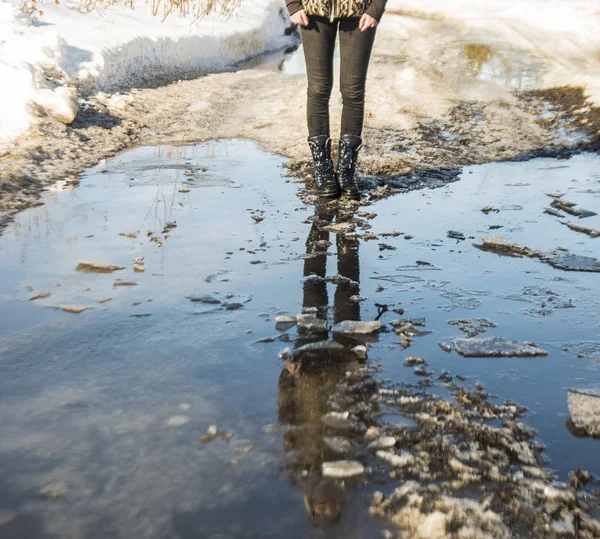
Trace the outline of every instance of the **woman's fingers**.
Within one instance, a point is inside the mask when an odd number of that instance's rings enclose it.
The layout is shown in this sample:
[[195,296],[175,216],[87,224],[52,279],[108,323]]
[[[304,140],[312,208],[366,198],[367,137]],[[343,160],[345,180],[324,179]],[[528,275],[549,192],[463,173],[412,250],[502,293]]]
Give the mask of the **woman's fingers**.
[[359,27],[360,31],[365,31],[370,28],[374,28],[377,24],[377,20],[369,15],[365,13],[366,14],[363,14],[359,22]]
[[304,10],[299,10],[299,11],[293,14],[290,19],[292,23],[303,26],[308,26],[309,22],[308,16],[306,14]]

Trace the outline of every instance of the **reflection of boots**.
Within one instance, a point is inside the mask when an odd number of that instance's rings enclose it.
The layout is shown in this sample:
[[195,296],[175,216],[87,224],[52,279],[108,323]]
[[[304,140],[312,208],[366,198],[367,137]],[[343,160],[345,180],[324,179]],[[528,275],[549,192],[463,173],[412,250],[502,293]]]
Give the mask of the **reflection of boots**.
[[360,136],[354,135],[343,135],[339,142],[338,162],[336,171],[337,177],[341,191],[343,197],[357,200],[360,199],[360,192],[355,177],[357,160],[359,151],[362,146],[362,140]]
[[340,194],[340,188],[336,180],[333,162],[331,156],[331,139],[326,135],[319,135],[321,136],[309,137],[308,142],[313,157],[314,171],[315,191],[319,196],[327,198],[337,198]]

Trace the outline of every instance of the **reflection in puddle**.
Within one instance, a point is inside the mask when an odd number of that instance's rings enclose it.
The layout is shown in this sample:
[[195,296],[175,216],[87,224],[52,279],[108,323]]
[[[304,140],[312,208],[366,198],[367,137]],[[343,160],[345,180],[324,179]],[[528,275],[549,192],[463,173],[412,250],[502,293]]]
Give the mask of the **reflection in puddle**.
[[[301,75],[306,73],[306,67],[302,44],[298,47],[257,56],[249,60],[240,63],[238,67],[242,69],[261,69],[276,70],[286,75]],[[340,59],[339,54],[339,43],[336,42],[334,53],[334,68],[338,67]]]
[[[543,213],[554,192],[585,207],[596,208],[598,156],[469,167],[459,181],[436,190],[415,191],[377,202],[374,218],[300,204],[294,184],[284,182],[281,157],[264,154],[251,142],[235,140],[174,148],[137,148],[87,172],[76,189],[48,192],[42,206],[22,212],[0,241],[2,279],[0,283],[0,414],[3,419],[0,453],[3,492],[0,505],[14,516],[0,534],[46,539],[84,528],[81,537],[192,537],[218,535],[311,536],[315,522],[324,537],[376,537],[387,523],[366,517],[374,490],[388,491],[419,477],[454,478],[444,465],[451,453],[454,468],[475,467],[469,477],[482,477],[468,444],[496,447],[495,430],[519,421],[524,410],[504,403],[506,398],[530,406],[523,420],[538,429],[552,467],[565,479],[575,466],[598,473],[596,440],[572,437],[568,429],[567,388],[588,388],[598,383],[597,313],[600,306],[596,274],[566,272],[528,258],[501,257],[472,247],[481,234],[498,229],[511,240],[543,250],[564,247],[579,255],[598,257],[597,240],[561,224],[568,214],[559,218]],[[535,342],[549,352],[547,358],[461,358],[450,345],[476,322],[485,336]],[[333,332],[335,323],[367,324],[381,321],[381,330],[362,335]],[[513,440],[502,430],[504,473],[511,474]],[[82,261],[121,268],[112,273],[76,271]],[[92,308],[78,314],[45,307],[75,304]],[[323,476],[324,463],[329,474],[350,474],[343,483]],[[600,228],[598,215],[585,220],[593,230]],[[443,418],[461,418],[449,432]],[[489,204],[499,211],[481,212]],[[113,286],[134,281],[138,286]]]
[[468,44],[463,46],[464,53],[468,60],[470,60],[476,68],[478,72],[482,70],[483,66],[491,60],[496,54],[490,46],[479,44]]
[[481,80],[511,87],[518,90],[532,89],[540,85],[543,75],[541,66],[539,62],[522,54],[497,50],[485,44],[470,43],[463,45],[463,52],[473,73]]

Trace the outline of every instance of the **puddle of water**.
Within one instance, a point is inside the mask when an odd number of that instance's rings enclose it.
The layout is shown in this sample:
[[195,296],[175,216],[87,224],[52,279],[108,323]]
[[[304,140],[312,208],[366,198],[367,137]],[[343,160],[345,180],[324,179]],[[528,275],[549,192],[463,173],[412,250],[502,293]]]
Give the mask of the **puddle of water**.
[[[294,50],[290,51],[277,51],[273,53],[258,56],[250,60],[243,62],[239,67],[245,69],[262,69],[275,70],[287,75],[301,75],[306,74],[306,67],[302,44]],[[339,42],[336,42],[333,61],[335,68],[339,67],[340,58],[339,47]]]
[[508,86],[518,90],[527,90],[539,87],[543,76],[543,71],[539,62],[521,53],[497,50],[485,44],[470,43],[463,45],[463,53],[472,71],[478,79],[496,84]]
[[[0,239],[1,281],[0,286],[0,413],[3,418],[0,466],[7,471],[0,480],[0,506],[18,514],[1,532],[20,537],[68,536],[75,529],[77,537],[253,536],[311,536],[314,532],[303,503],[320,489],[311,482],[328,454],[320,417],[353,397],[348,377],[361,373],[366,365],[382,364],[384,377],[415,385],[422,377],[402,364],[409,355],[426,358],[434,380],[446,370],[482,382],[489,392],[529,406],[526,422],[538,429],[552,467],[564,479],[571,468],[582,467],[597,475],[597,440],[573,437],[568,429],[567,389],[600,383],[600,364],[592,356],[599,340],[596,314],[600,307],[599,275],[560,271],[535,259],[502,257],[473,248],[479,234],[492,232],[539,250],[565,247],[575,254],[599,257],[600,241],[567,228],[557,218],[543,213],[553,191],[591,210],[598,204],[600,156],[582,155],[568,161],[540,160],[465,168],[461,181],[436,190],[418,191],[377,202],[371,233],[399,231],[409,236],[381,238],[395,250],[380,250],[379,241],[359,241],[322,230],[336,215],[301,204],[281,173],[282,158],[261,153],[251,142],[235,140],[175,148],[137,148],[86,173],[78,188],[47,192],[44,206],[24,211]],[[391,308],[403,308],[410,319],[426,317],[424,332],[404,351],[393,331],[367,341],[369,362],[354,360],[320,369],[323,359],[340,353],[335,348],[319,355],[307,351],[300,365],[276,359],[286,345],[294,351],[315,342],[293,328],[281,332],[275,329],[275,316],[314,309],[330,324],[344,320],[374,320],[380,311],[376,304],[390,304],[380,319],[385,325],[400,317]],[[482,335],[532,341],[549,352],[546,358],[466,358],[441,350],[438,343],[464,334],[448,320],[486,317],[496,323]],[[333,537],[376,537],[384,524],[364,517],[372,489],[385,487],[349,481],[343,504],[332,495],[328,502],[341,509],[341,520],[318,531]],[[36,498],[40,490],[59,481],[67,485],[65,496],[52,503]],[[124,267],[111,273],[84,273],[75,270],[81,260]],[[380,421],[414,427],[413,420],[382,410]],[[93,307],[79,315],[48,308],[63,305]],[[199,439],[215,424],[224,435],[206,443]],[[585,218],[585,226],[600,228],[599,216]],[[462,233],[466,240],[447,238],[448,229]],[[437,383],[429,391],[446,396],[445,388]],[[501,211],[481,213],[486,204]],[[134,258],[146,271],[134,271]],[[137,286],[113,286],[127,281]]]

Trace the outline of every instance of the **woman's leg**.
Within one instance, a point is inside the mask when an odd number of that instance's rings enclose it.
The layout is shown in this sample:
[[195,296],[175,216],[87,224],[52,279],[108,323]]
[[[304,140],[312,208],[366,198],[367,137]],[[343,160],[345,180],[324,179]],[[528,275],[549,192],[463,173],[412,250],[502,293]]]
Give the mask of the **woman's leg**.
[[306,63],[308,83],[307,98],[307,116],[309,137],[324,135],[329,136],[329,103],[333,82],[333,59],[337,28],[337,22],[331,23],[325,18],[311,16],[309,26],[301,28],[301,34]]
[[329,103],[333,82],[333,58],[334,48],[337,31],[337,22],[332,23],[321,17],[310,17],[308,26],[302,28],[302,38],[306,62],[308,82],[307,99],[307,115],[309,134],[308,143],[313,157],[314,171],[315,192],[320,196],[328,198],[337,198],[340,194],[340,189],[336,179],[331,153],[331,145],[329,121]]
[[365,90],[368,67],[377,28],[370,28],[362,33],[358,27],[359,18],[341,19],[339,28],[340,34],[340,86],[343,102],[341,129],[341,135],[350,135],[361,136],[364,119]]
[[358,18],[340,20],[340,86],[343,102],[341,127],[336,174],[342,196],[351,199],[360,199],[360,193],[355,174],[358,153],[362,145],[361,135],[364,119],[365,90],[368,67],[375,36],[375,28],[370,28],[363,32],[360,31]]

